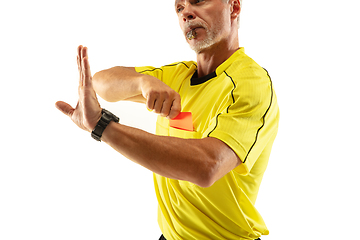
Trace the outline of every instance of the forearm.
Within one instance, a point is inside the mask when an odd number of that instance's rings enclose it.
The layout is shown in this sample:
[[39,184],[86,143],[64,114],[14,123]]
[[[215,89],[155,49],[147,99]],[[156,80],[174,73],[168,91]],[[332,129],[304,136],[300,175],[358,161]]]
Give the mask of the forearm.
[[136,72],[135,68],[125,67],[114,67],[109,69],[103,70],[94,74],[93,79],[93,85],[96,92],[100,97],[109,102],[115,102],[123,100],[127,100],[132,99],[139,102],[143,102],[146,100],[142,97],[141,86],[141,82],[143,75]]
[[192,182],[200,186],[208,186],[213,172],[216,167],[215,158],[212,151],[206,147],[202,140],[198,139],[184,139],[172,137],[157,136],[138,129],[126,126],[112,122],[104,131],[102,139],[113,148],[127,158],[164,177]]
[[177,92],[160,80],[158,78],[148,75],[137,73],[134,68],[118,67],[114,67],[109,69],[98,72],[93,77],[93,84],[95,92],[106,101],[115,102],[123,100],[127,100],[137,102],[144,103],[148,109],[171,119],[176,117],[181,110],[181,101],[180,96]]

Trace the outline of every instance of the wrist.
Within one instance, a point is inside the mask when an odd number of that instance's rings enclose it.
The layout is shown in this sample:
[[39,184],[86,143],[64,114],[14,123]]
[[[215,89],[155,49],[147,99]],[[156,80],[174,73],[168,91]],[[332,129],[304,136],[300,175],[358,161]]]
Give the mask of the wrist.
[[116,130],[115,132],[114,129],[115,127],[119,125],[120,124],[113,121],[111,121],[104,131],[101,138],[101,141],[105,143],[110,144],[108,143],[112,141],[110,140],[114,138],[113,134],[117,134]]
[[96,127],[100,120],[102,116],[102,110],[100,110],[98,114],[90,124],[89,122],[89,126],[86,129],[87,131],[91,133]]
[[91,135],[95,140],[100,141],[103,134],[103,133],[108,126],[111,122],[119,122],[119,118],[110,112],[105,109],[102,109],[102,115],[96,126],[94,128],[92,132],[91,131]]
[[148,81],[148,76],[143,74],[140,77],[139,75],[137,87],[137,91],[139,94],[143,94],[144,90],[145,87]]

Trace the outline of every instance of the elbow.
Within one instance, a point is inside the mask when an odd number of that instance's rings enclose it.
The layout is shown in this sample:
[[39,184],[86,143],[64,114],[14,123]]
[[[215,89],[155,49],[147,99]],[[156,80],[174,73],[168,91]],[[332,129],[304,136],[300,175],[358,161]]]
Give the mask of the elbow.
[[199,187],[206,188],[211,187],[218,179],[217,180],[218,172],[219,167],[218,169],[219,162],[216,160],[210,160],[209,162],[208,160],[206,166],[203,167],[201,173],[199,174],[195,184],[199,186]]
[[93,75],[92,80],[93,87],[96,93],[102,98],[107,101],[106,96],[106,91],[103,77],[101,72],[98,72]]
[[104,71],[104,70],[96,73],[95,73],[92,79],[93,87],[96,93],[103,99],[108,102],[116,102],[117,100],[111,97],[111,89],[109,84],[107,84],[107,80],[104,77],[102,72]]
[[196,182],[196,185],[202,188],[208,188],[212,186],[214,182],[212,182],[208,180],[204,181],[203,179],[201,182],[200,180],[197,184]]

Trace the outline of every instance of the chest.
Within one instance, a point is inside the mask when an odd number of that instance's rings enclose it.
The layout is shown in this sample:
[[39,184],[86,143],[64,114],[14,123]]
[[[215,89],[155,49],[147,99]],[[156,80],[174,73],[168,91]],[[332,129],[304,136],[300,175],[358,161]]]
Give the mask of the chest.
[[195,85],[190,85],[190,80],[184,81],[178,90],[181,97],[182,111],[185,112],[191,112],[193,117],[193,122],[195,131],[200,132],[204,132],[210,124],[211,121],[220,113],[224,112],[234,101],[233,91],[235,87],[232,81],[225,76],[219,76],[201,84]]

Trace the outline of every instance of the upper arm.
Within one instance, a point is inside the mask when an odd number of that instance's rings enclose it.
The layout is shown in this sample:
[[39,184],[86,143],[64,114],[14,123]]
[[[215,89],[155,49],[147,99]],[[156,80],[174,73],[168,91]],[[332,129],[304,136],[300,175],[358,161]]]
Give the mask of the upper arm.
[[204,171],[206,171],[205,176],[207,176],[205,181],[204,186],[210,186],[225,175],[238,166],[242,162],[238,156],[227,144],[217,138],[209,137],[206,138],[200,139],[201,143],[202,150],[203,150],[207,160],[206,162],[207,166],[204,166]]
[[258,73],[251,76],[239,77],[238,81],[234,83],[233,97],[233,101],[226,110],[217,115],[212,124],[203,135],[220,139],[230,147],[238,155],[242,162],[235,170],[237,173],[244,175],[248,174],[265,149],[269,150],[276,135],[278,126],[279,114],[275,93],[273,89],[271,80],[265,71],[260,69]]

